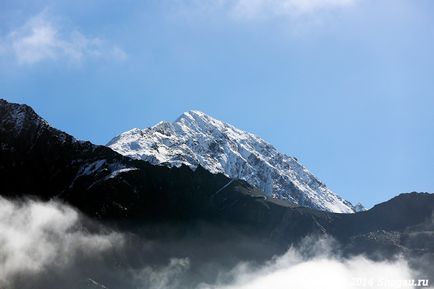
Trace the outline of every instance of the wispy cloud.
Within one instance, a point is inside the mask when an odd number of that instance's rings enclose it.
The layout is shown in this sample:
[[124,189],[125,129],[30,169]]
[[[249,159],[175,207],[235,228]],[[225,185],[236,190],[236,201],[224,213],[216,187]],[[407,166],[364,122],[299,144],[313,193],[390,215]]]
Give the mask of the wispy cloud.
[[358,0],[236,0],[232,10],[241,17],[253,18],[275,16],[295,16],[306,15],[326,10],[348,7],[354,4]]
[[302,25],[307,23],[303,20],[309,19],[309,23],[322,22],[321,18],[331,12],[350,8],[363,0],[201,0],[174,0],[171,2],[182,15],[189,15],[194,14],[194,16],[213,13],[220,12],[232,18],[244,21],[271,20],[275,18],[282,18],[288,20],[294,23],[299,21]]
[[2,37],[2,46],[0,53],[5,54],[12,54],[19,64],[32,64],[48,60],[65,60],[72,63],[80,63],[86,59],[93,58],[98,58],[118,60],[123,60],[127,58],[127,54],[120,48],[99,37],[91,37],[84,34],[77,29],[69,30],[62,26],[51,18],[47,12],[44,11],[39,14],[30,18],[21,26],[10,31]]
[[284,25],[281,27],[293,35],[303,35],[335,21],[337,15],[343,15],[346,13],[353,13],[355,8],[360,7],[364,0],[171,0],[170,6],[166,5],[169,9],[182,19],[205,19],[222,16],[227,19],[236,23],[251,24],[265,24],[271,22],[278,22]]
[[92,259],[101,254],[115,247],[122,247],[124,240],[122,235],[114,232],[103,233],[99,232],[90,233],[83,229],[83,219],[76,210],[55,202],[46,203],[30,201],[20,202],[7,200],[0,197],[0,242],[0,288],[19,288],[13,284],[25,276],[28,277],[45,273],[50,268],[56,268],[63,270],[73,265],[74,261],[84,254]]

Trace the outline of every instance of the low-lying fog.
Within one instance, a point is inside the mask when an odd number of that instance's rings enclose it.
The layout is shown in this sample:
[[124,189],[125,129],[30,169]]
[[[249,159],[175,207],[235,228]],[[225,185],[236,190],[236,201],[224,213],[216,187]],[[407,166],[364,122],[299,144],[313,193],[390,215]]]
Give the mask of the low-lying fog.
[[[264,262],[256,262],[237,252],[242,248],[254,255],[256,250],[263,250],[264,246],[255,244],[255,241],[236,236],[233,242],[220,241],[217,229],[208,238],[190,237],[179,240],[162,240],[161,242],[131,233],[115,231],[87,219],[71,207],[55,202],[46,203],[35,201],[12,201],[0,198],[0,288],[120,288],[124,289],[133,288],[167,289],[172,288],[222,289],[305,288],[337,289],[366,288],[413,288],[403,283],[418,276],[403,258],[398,257],[391,261],[373,261],[363,256],[344,258],[340,256],[337,243],[330,239],[318,239],[308,238],[297,248],[291,247],[282,255],[273,257]],[[216,257],[208,259],[204,252],[216,252]]]

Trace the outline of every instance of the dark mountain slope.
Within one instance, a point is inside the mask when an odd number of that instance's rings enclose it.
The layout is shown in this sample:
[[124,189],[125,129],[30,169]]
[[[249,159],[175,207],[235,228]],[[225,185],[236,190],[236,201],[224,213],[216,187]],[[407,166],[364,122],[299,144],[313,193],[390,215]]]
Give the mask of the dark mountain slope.
[[29,106],[9,103],[0,99],[0,151],[1,189],[2,195],[10,196],[33,195],[45,199],[51,198],[66,190],[73,182],[80,170],[99,160],[108,160],[108,163],[101,166],[98,171],[103,175],[109,164],[116,164],[127,160],[106,147],[93,145],[89,142],[82,142],[63,132],[51,127],[48,123],[37,115]]

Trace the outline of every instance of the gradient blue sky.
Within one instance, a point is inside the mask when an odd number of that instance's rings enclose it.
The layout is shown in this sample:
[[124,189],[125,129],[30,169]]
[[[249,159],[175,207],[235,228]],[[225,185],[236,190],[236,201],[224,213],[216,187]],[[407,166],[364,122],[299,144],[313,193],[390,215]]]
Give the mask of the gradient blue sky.
[[161,120],[173,120],[184,111],[196,109],[263,137],[283,152],[296,157],[332,189],[352,202],[361,202],[369,207],[403,192],[434,190],[434,0],[182,0],[140,1],[4,1],[0,2],[0,96],[10,101],[29,104],[53,125],[80,138],[103,144],[119,133],[132,128],[150,126]]

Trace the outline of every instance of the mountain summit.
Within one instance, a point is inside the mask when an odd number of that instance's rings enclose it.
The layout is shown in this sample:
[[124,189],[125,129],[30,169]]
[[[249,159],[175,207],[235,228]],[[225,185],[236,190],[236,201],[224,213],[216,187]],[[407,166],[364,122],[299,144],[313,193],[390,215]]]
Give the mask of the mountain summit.
[[200,111],[190,111],[182,114],[175,122],[161,122],[150,128],[129,130],[111,140],[107,145],[117,152],[135,159],[141,159],[157,165],[165,165],[171,167],[186,165],[194,169],[199,165],[213,173],[222,173],[231,178],[244,180],[258,188],[264,193],[266,198],[282,200],[292,206],[300,206],[340,213],[352,213],[357,210],[352,204],[330,190],[293,157],[280,153],[273,146],[254,134],[242,131],[231,125],[211,117]]

